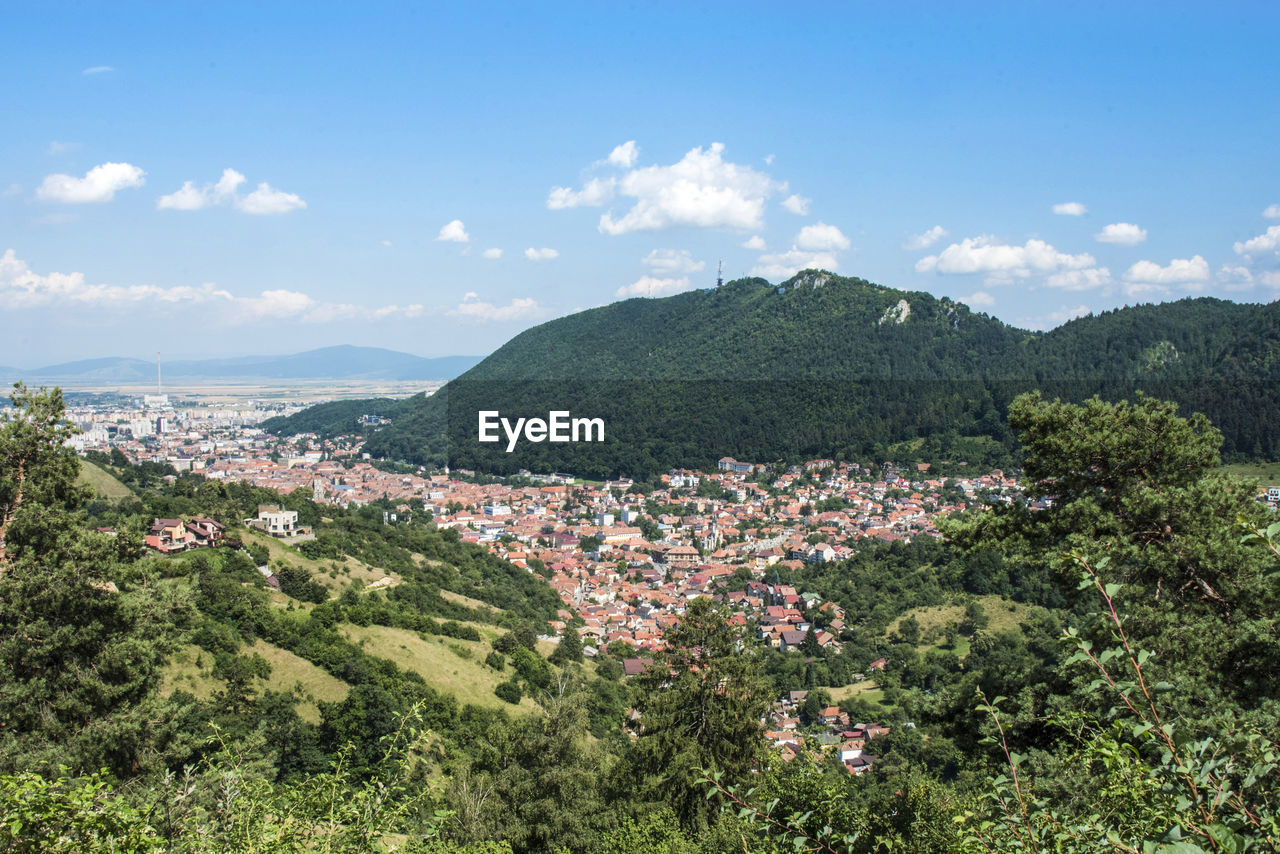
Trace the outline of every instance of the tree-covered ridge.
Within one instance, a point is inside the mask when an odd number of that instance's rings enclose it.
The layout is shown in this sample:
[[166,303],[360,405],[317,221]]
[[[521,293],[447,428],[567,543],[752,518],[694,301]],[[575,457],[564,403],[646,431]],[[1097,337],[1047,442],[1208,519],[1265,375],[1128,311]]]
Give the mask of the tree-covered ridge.
[[[759,462],[831,456],[909,459],[914,446],[920,461],[1009,465],[1016,444],[1006,424],[1009,401],[1034,388],[1067,400],[1128,398],[1140,390],[1180,403],[1182,413],[1205,412],[1223,429],[1225,455],[1232,459],[1280,457],[1280,305],[1240,305],[1208,297],[1132,307],[1078,319],[1043,334],[1017,329],[952,301],[809,270],[779,286],[754,278],[662,299],[633,299],[563,317],[527,330],[436,394],[375,406],[392,423],[369,434],[366,451],[388,459],[469,467],[500,474],[520,470],[566,470],[590,476],[626,474],[642,477],[673,467],[706,468],[723,454]],[[483,408],[534,417],[558,408],[605,419],[612,442],[602,446],[524,445],[512,453],[476,442],[476,413]],[[267,423],[272,432],[353,432],[359,404],[344,401]]]

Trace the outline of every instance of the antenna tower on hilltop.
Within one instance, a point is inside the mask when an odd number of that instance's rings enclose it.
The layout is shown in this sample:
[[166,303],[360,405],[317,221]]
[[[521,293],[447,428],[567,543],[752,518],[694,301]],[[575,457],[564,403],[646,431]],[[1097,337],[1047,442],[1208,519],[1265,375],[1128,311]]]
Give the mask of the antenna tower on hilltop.
[[717,282],[717,288],[720,288],[723,284],[723,261],[721,258],[718,265]]

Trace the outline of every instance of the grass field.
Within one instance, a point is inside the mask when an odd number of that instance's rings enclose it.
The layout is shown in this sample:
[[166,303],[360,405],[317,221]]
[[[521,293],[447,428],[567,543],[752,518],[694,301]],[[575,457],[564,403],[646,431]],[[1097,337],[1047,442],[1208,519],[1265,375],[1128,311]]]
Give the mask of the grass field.
[[296,708],[301,718],[312,723],[320,723],[320,717],[317,701],[336,702],[345,698],[351,687],[346,683],[332,676],[317,666],[288,651],[259,640],[253,645],[242,652],[247,655],[258,654],[268,661],[272,669],[268,684],[273,690],[291,691],[296,688],[301,699]]
[[1261,486],[1280,486],[1280,461],[1272,462],[1232,464],[1222,466],[1221,470],[1238,477],[1258,480]]
[[92,487],[96,497],[116,501],[133,496],[131,490],[108,472],[82,458],[80,462],[80,472],[76,482]]
[[[962,621],[965,611],[965,603],[960,603],[914,609],[890,624],[888,633],[895,631],[902,619],[908,616],[914,617],[920,625],[922,640],[930,637],[932,631],[940,634],[936,639],[923,641],[918,647],[921,652],[938,646],[942,641],[940,633],[948,623]],[[967,597],[981,605],[989,623],[984,631],[995,632],[1017,627],[1027,619],[1031,606],[1006,600],[996,595]],[[968,651],[967,644],[958,643],[956,653],[962,657]]]
[[882,702],[885,693],[878,688],[871,679],[856,683],[839,688],[828,689],[832,697],[833,702],[838,705],[842,701],[852,697],[856,697],[878,705]]
[[[331,676],[320,668],[289,652],[259,640],[254,645],[241,649],[243,655],[259,655],[271,665],[271,676],[259,686],[264,689],[291,692],[297,689],[299,700],[296,709],[301,718],[314,724],[320,723],[318,701],[338,701],[344,698],[350,689],[347,684]],[[217,691],[223,688],[224,682],[212,675],[214,656],[194,645],[188,645],[178,650],[164,668],[159,694],[165,698],[182,689],[202,700],[208,700]]]
[[[355,579],[361,581],[366,589],[385,589],[402,582],[399,576],[368,565],[352,557],[347,557],[340,561],[330,560],[316,560],[306,557],[293,547],[274,538],[257,532],[242,529],[231,535],[241,538],[246,544],[256,544],[266,548],[271,561],[281,560],[288,564],[302,567],[312,574],[316,581],[340,595]],[[337,572],[330,574],[336,565]]]
[[[496,685],[511,677],[510,667],[500,673],[486,666],[483,661],[493,647],[487,642],[464,641],[440,636],[430,636],[425,640],[413,632],[381,626],[362,627],[348,624],[341,627],[343,634],[351,641],[361,645],[366,653],[395,662],[400,666],[418,673],[435,689],[452,695],[461,703],[510,711],[528,712],[536,709],[536,703],[528,697],[523,698],[519,706],[515,708],[492,693]],[[454,649],[469,651],[470,657],[460,656]]]

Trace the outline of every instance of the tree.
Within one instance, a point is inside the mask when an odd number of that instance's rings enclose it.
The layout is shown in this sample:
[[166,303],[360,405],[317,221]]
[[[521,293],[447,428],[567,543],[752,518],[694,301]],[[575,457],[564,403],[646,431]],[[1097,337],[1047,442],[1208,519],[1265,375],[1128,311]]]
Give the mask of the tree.
[[578,663],[583,660],[582,643],[577,631],[572,628],[566,628],[560,641],[548,659],[552,663],[562,667],[570,663]]
[[636,679],[639,690],[637,706],[641,714],[639,737],[635,740],[630,758],[634,768],[645,777],[643,786],[653,798],[667,801],[691,833],[705,829],[712,809],[699,782],[702,771],[721,772],[729,785],[746,780],[759,759],[764,745],[760,721],[771,699],[759,672],[758,649],[745,635],[745,630],[728,625],[728,612],[701,597],[691,602],[679,623],[666,634],[667,650],[654,655],[654,664]]
[[6,540],[0,563],[0,767],[46,769],[64,765],[79,773],[107,766],[120,775],[133,773],[157,761],[156,750],[168,726],[154,723],[170,718],[154,693],[175,626],[186,622],[186,601],[160,594],[147,568],[119,566],[115,544],[107,537],[86,530],[72,514],[87,495],[75,482],[79,461],[63,443],[70,435],[59,391],[32,393],[19,384],[12,398],[16,408],[0,424],[0,529]]
[[36,525],[23,528],[20,517],[24,509],[43,508],[47,511],[72,511],[93,497],[90,490],[75,483],[80,467],[78,458],[66,443],[78,431],[66,421],[61,390],[33,392],[21,383],[16,383],[10,398],[13,408],[0,416],[0,573],[10,558],[9,552],[20,550],[25,534],[29,538],[40,536],[43,526]]

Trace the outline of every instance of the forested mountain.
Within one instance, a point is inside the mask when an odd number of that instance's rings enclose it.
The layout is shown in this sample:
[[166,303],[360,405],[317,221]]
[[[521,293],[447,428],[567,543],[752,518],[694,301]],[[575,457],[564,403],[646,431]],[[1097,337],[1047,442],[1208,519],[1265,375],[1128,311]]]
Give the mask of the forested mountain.
[[[674,466],[709,467],[722,455],[759,461],[825,456],[990,464],[1007,462],[1015,444],[1005,424],[1008,402],[1032,388],[1070,400],[1130,397],[1137,389],[1180,402],[1185,412],[1203,411],[1222,427],[1227,458],[1280,456],[1280,304],[1240,305],[1208,297],[1121,309],[1074,320],[1045,334],[1021,330],[951,300],[807,270],[778,286],[754,278],[662,299],[633,299],[564,317],[525,331],[433,396],[378,405],[392,423],[369,436],[366,449],[375,455],[421,463],[444,463],[501,473],[525,469],[645,476]],[[544,417],[552,409],[605,420],[606,442],[598,444],[521,443],[509,454],[505,445],[476,442],[478,410],[497,410],[510,417]],[[324,405],[265,425],[272,432],[353,433],[357,403]]]
[[[480,357],[454,356],[426,358],[381,348],[338,345],[289,355],[273,356],[249,356],[218,359],[170,361],[163,364],[163,375],[167,378],[200,379],[334,379],[445,380],[456,376],[477,363]],[[133,358],[99,358],[28,369],[0,368],[0,376],[37,380],[47,379],[134,382],[150,382],[156,378],[155,362]]]

